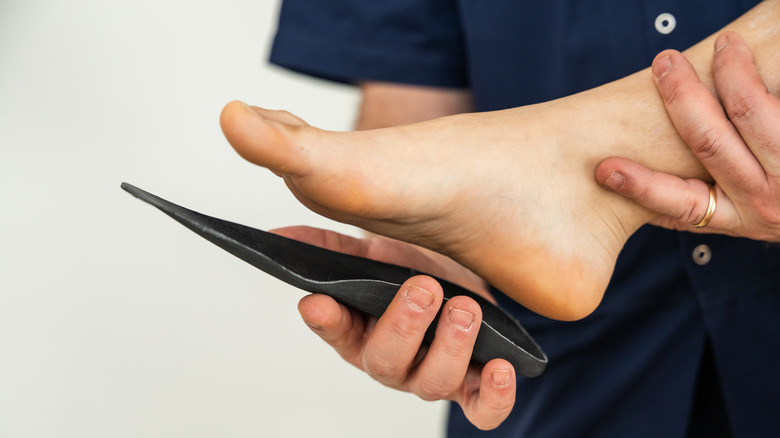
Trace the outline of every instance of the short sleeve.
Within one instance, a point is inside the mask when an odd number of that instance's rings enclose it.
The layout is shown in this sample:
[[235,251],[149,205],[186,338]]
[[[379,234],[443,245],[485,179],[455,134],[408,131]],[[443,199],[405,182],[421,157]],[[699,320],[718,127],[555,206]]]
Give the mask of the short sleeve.
[[455,0],[285,0],[281,8],[278,28],[273,42],[270,59],[272,63],[302,73],[331,80],[350,83],[369,80],[442,87],[461,88],[467,86],[465,54],[458,10]]

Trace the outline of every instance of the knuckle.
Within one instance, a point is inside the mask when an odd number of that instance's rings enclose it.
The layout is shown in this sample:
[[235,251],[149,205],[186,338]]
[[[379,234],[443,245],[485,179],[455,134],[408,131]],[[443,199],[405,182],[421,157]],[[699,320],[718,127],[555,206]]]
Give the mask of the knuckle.
[[436,353],[451,359],[466,359],[470,357],[471,344],[466,343],[471,339],[465,338],[461,340],[454,339],[453,342],[446,342],[439,344]]
[[756,201],[752,203],[752,207],[767,227],[771,229],[780,229],[780,205],[776,203]]
[[452,385],[441,382],[429,380],[426,380],[420,383],[417,395],[424,400],[429,401],[434,401],[448,399],[453,392],[457,389],[457,385]]
[[710,126],[697,126],[696,128],[692,129],[686,137],[689,145],[700,159],[709,159],[717,155],[721,149],[722,139],[721,133],[716,129]]
[[738,97],[725,105],[725,109],[728,116],[731,121],[736,123],[749,121],[757,114],[761,99],[755,94],[745,94]]
[[687,90],[684,82],[667,75],[662,82],[662,86],[660,89],[664,105],[668,108],[673,107],[679,103],[677,102],[683,101]]
[[694,197],[688,194],[682,204],[684,206],[675,217],[675,219],[682,223],[695,224],[701,221],[704,216],[704,212],[700,214],[696,212],[701,211],[701,206],[699,201]]
[[650,187],[646,185],[636,188],[633,198],[640,204],[645,205],[650,201],[652,197]]
[[423,329],[417,326],[412,320],[405,318],[405,313],[388,319],[387,322],[387,327],[391,338],[398,340],[405,340],[416,339],[421,333]]
[[505,397],[498,397],[489,399],[484,401],[485,408],[489,411],[493,413],[493,416],[497,416],[502,413],[507,413],[513,408],[515,400],[514,397],[509,396]]
[[365,354],[363,357],[363,369],[373,378],[381,382],[390,382],[402,380],[398,378],[406,371],[402,367],[390,360],[376,354]]
[[696,208],[693,206],[689,206],[682,210],[676,218],[679,222],[691,224],[697,224],[701,219],[697,220],[695,214]]

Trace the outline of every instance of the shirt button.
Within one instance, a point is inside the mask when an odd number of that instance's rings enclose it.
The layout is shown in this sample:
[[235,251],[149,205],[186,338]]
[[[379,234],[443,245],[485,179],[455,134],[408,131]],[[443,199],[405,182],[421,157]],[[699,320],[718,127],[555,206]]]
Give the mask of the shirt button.
[[655,27],[658,32],[662,34],[666,35],[670,33],[675,29],[676,25],[676,19],[672,14],[668,13],[662,13],[656,17],[655,23]]
[[712,253],[710,247],[705,244],[701,244],[696,247],[693,251],[692,256],[694,262],[698,265],[703,266],[709,263],[712,257]]

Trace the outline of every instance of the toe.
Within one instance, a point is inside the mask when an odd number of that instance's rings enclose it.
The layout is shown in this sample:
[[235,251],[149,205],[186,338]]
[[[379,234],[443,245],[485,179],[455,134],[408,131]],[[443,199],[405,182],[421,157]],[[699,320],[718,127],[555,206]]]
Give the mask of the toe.
[[240,156],[253,163],[267,168],[275,172],[294,175],[307,173],[308,161],[300,148],[296,147],[296,141],[301,127],[306,126],[302,120],[286,112],[255,109],[239,101],[233,101],[225,106],[221,114],[220,123],[224,134],[229,142]]

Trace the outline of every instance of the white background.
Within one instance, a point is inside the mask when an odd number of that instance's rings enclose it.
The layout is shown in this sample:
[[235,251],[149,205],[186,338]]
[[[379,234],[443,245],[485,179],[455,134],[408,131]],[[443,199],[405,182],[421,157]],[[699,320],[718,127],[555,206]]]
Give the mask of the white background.
[[286,108],[323,129],[344,130],[351,126],[357,95],[354,89],[303,78],[266,65],[278,4],[270,0],[203,1],[199,0],[0,0],[0,437],[356,437],[441,436],[445,403],[425,403],[409,395],[384,388],[344,363],[301,322],[295,306],[302,294],[227,254],[118,188],[123,180],[205,213],[264,229],[293,224],[320,226],[355,234],[354,230],[322,219],[298,205],[275,176],[238,158],[219,132],[218,114],[225,103],[236,98],[270,108]]

